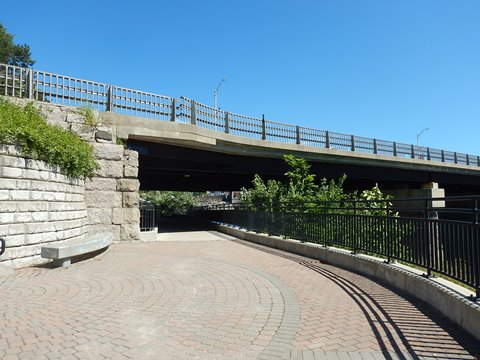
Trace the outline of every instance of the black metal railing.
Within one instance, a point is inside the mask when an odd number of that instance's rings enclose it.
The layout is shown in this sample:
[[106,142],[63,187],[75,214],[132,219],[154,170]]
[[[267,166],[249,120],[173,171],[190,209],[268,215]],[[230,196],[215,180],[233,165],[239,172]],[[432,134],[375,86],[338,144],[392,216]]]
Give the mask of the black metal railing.
[[349,200],[302,204],[280,203],[255,206],[238,205],[225,207],[219,206],[194,209],[193,216],[219,223],[229,224],[252,231],[297,239],[329,246],[338,246],[350,249],[355,253],[362,252],[383,256],[388,262],[392,259],[418,266],[426,269],[426,275],[430,276],[435,273],[444,275],[473,288],[476,293],[476,298],[480,298],[480,235],[479,212],[480,196],[467,197],[411,199],[388,201],[369,201]]
[[415,145],[382,140],[310,128],[274,121],[261,117],[253,117],[229,112],[205,105],[185,97],[178,98],[125,88],[113,85],[32,69],[23,68],[0,63],[0,95],[19,97],[62,105],[81,107],[87,106],[99,111],[110,111],[115,113],[159,120],[187,123],[215,131],[241,137],[298,145],[363,153],[424,160],[446,163],[480,167],[480,156]]
[[140,209],[140,230],[143,231],[149,231],[154,229],[155,227],[155,205],[147,202],[141,202],[139,207]]
[[6,244],[4,239],[2,238],[0,238],[0,255],[1,255],[5,252]]

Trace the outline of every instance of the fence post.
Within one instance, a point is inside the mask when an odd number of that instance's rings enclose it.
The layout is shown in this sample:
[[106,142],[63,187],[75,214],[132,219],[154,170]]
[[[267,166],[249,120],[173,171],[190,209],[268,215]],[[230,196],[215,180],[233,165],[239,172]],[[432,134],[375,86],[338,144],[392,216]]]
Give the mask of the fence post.
[[454,163],[457,164],[458,163],[457,152],[454,152]]
[[386,235],[387,259],[386,263],[391,263],[392,251],[392,240],[390,234],[391,226],[390,211],[389,206],[389,202],[387,199],[386,204]]
[[443,148],[441,151],[441,162],[445,162],[445,156]]
[[326,142],[325,146],[328,150],[330,147],[330,135],[329,131],[327,131],[325,132]]
[[469,154],[466,154],[466,165],[470,165],[470,163]]
[[176,120],[176,98],[174,98],[172,99],[171,112],[171,116],[170,120],[171,122],[175,122]]
[[357,254],[359,246],[358,247],[357,224],[357,216],[356,211],[357,207],[356,204],[357,204],[355,200],[353,203],[353,219],[352,234],[351,234],[354,246],[353,253],[353,254]]
[[262,140],[266,140],[266,125],[265,116],[266,115],[262,114]]
[[414,159],[415,157],[415,149],[413,143],[411,146],[411,158]]
[[432,249],[430,236],[429,225],[429,204],[428,206],[429,201],[425,199],[424,204],[424,238],[425,244],[427,272],[426,277],[428,278],[432,277],[431,261]]
[[225,133],[229,134],[228,133],[230,132],[229,121],[229,113],[227,112],[225,112]]
[[393,156],[397,156],[397,143],[395,142],[393,142]]
[[428,146],[427,149],[427,160],[431,160],[430,148]]
[[111,85],[107,85],[107,92],[106,111],[112,111],[112,102],[113,96],[112,91],[112,87]]
[[[480,300],[480,238],[479,234],[480,230],[477,226],[471,230],[475,234],[472,239],[473,243],[473,251],[472,258],[474,259],[474,264],[475,288],[476,295],[474,300]],[[479,200],[474,198],[474,210],[473,223],[478,226],[479,223]],[[476,264],[475,262],[476,258]]]
[[296,129],[296,144],[299,145],[301,144],[300,132],[300,128],[297,124]]
[[373,139],[374,154],[377,154],[378,153],[377,140],[378,139]]
[[193,100],[191,100],[191,123],[192,125],[196,125],[196,102]]
[[353,135],[351,135],[351,151],[354,152],[355,152],[355,136]]
[[33,97],[33,88],[34,90],[33,83],[33,70],[31,69],[27,69],[26,72],[26,94],[25,94],[28,99],[32,99]]

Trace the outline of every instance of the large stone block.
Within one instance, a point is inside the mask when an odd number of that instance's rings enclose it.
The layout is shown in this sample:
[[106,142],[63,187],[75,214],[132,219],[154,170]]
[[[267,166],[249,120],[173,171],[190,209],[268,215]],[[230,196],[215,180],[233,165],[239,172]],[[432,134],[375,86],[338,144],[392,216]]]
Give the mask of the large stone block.
[[84,197],[87,208],[105,208],[110,209],[122,206],[122,195],[120,192],[104,191],[86,191]]
[[138,152],[133,150],[128,149],[124,149],[124,162],[125,166],[131,166],[138,167],[139,165],[138,156]]
[[124,167],[124,177],[127,178],[138,178],[138,167],[134,166],[128,166],[128,165]]
[[76,123],[72,123],[70,127],[70,130],[78,135],[84,140],[88,142],[94,142],[95,140],[95,132],[93,128],[88,127],[83,124]]
[[120,240],[125,241],[140,240],[140,228],[138,224],[125,224],[120,226]]
[[137,208],[114,208],[112,212],[112,220],[113,224],[121,225],[124,224],[139,224],[140,218],[140,210]]
[[121,179],[117,180],[117,189],[118,191],[135,192],[139,190],[140,183],[138,179]]
[[69,123],[85,126],[83,124],[85,123],[85,119],[82,115],[73,113],[68,113],[67,115],[66,113],[65,121]]
[[[13,179],[26,178],[25,173],[26,170],[19,168],[3,166],[1,167],[0,168],[0,178],[9,178]],[[123,165],[122,167],[122,172],[123,170]]]
[[99,209],[95,208],[91,208],[87,210],[88,225],[92,225],[103,224],[108,225],[112,224],[112,209],[107,209],[101,208]]
[[49,242],[58,240],[57,236],[58,232],[42,232],[44,233],[29,234],[25,235],[25,244],[30,244],[28,245]]
[[90,190],[111,191],[116,191],[117,181],[116,179],[112,178],[107,178],[93,177],[93,178],[85,180],[85,190]]
[[25,162],[26,162],[24,158],[16,156],[0,155],[0,167],[6,166],[9,167],[14,167],[21,168],[25,167]]
[[[0,190],[14,190],[19,189],[17,185],[16,184],[19,180],[10,179],[6,179],[0,178]],[[27,180],[22,180],[26,182],[26,185],[28,185],[29,181]],[[27,189],[24,187],[20,188],[23,189]],[[7,192],[6,192],[7,194],[9,193]]]
[[121,161],[99,159],[101,160],[97,160],[98,164],[100,165],[100,169],[96,172],[95,176],[99,177],[108,178],[122,178],[123,174],[123,162]]
[[9,198],[10,200],[19,201],[27,201],[31,199],[31,194],[32,192],[28,190],[10,190],[9,193]]
[[5,237],[6,246],[7,248],[11,247],[15,247],[20,246],[25,244],[25,234],[21,234],[17,235],[10,235]]
[[122,195],[122,206],[125,208],[138,208],[139,206],[139,201],[140,197],[138,192],[123,192]]
[[0,153],[4,155],[8,155],[19,156],[21,155],[21,149],[19,146],[13,145],[0,144]]
[[105,232],[109,232],[112,233],[113,237],[113,241],[119,242],[120,238],[120,226],[116,225],[102,225],[98,224],[100,225],[91,225],[86,227],[87,232],[85,233],[89,234],[93,234]]
[[122,145],[110,144],[100,143],[96,143],[94,146],[94,152],[97,159],[112,160],[121,160],[123,159],[123,155],[124,149]]
[[4,213],[0,212],[0,223],[5,224],[14,223],[15,215],[15,213],[14,212],[8,213]]

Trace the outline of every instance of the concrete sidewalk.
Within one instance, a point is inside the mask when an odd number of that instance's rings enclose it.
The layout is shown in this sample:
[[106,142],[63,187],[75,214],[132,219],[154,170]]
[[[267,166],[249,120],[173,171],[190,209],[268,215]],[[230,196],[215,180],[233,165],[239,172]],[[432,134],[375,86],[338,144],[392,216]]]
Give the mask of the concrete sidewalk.
[[186,233],[159,234],[157,241],[113,244],[108,251],[93,259],[77,263],[67,268],[29,268],[17,270],[13,275],[0,277],[0,358],[5,359],[291,359],[409,359],[428,358],[451,359],[472,359],[480,353],[480,344],[426,305],[416,302],[366,278],[319,262],[232,239],[218,233],[193,231]]

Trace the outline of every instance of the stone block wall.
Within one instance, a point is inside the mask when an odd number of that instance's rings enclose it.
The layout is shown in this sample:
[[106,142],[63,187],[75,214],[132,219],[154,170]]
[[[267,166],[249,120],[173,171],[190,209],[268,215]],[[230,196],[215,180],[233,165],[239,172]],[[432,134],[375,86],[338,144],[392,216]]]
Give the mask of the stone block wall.
[[107,144],[97,144],[94,148],[96,156],[101,166],[100,170],[90,179],[85,179],[85,199],[88,215],[88,233],[108,231],[113,233],[114,241],[125,240],[138,240],[140,235],[139,224],[140,215],[139,206],[139,182],[137,178],[138,170],[138,154],[119,145]]
[[[131,240],[140,240],[139,184],[138,177],[138,153],[117,144],[114,124],[103,124],[102,115],[95,111],[95,124],[85,124],[85,118],[79,108],[42,103],[36,103],[37,108],[44,114],[48,122],[76,133],[92,145],[100,168],[91,179],[70,179],[63,175],[59,169],[38,161],[22,158],[18,148],[8,145],[0,145],[0,237],[6,238],[7,250],[0,258],[0,263],[6,263],[16,267],[31,264],[40,261],[40,249],[43,243],[64,240],[75,237],[83,237],[93,233],[108,231],[112,233],[114,241]],[[7,98],[21,105],[26,105],[26,100]]]
[[0,236],[6,240],[7,245],[5,253],[0,257],[0,263],[16,267],[33,264],[41,261],[40,254],[41,246],[48,243],[77,238],[84,238],[87,221],[87,211],[84,199],[85,188],[83,179],[74,179],[64,176],[57,167],[48,165],[41,161],[36,161],[22,157],[19,148],[9,145],[0,145]]

